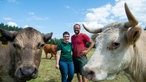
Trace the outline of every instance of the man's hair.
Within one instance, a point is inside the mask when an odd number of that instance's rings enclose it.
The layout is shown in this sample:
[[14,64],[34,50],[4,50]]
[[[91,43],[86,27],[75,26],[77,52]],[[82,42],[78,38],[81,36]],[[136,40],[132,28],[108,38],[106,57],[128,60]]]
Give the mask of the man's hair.
[[81,29],[80,25],[81,24],[76,24],[72,27],[76,27],[74,26],[78,25]]

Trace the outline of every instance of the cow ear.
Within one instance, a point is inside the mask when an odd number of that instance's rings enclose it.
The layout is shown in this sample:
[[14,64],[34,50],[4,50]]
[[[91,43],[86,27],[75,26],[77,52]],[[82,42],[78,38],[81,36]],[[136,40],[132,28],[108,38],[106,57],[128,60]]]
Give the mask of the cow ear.
[[12,42],[15,38],[15,37],[17,34],[17,32],[15,31],[7,31],[3,29],[0,29],[0,41],[2,41],[2,44],[7,44],[9,40],[10,41]]
[[132,27],[127,30],[127,35],[126,33],[128,43],[130,44],[134,44],[139,38],[142,30],[137,24],[135,27]]
[[43,33],[43,38],[45,43],[47,43],[48,40],[52,38],[53,33],[51,32],[52,33],[44,34]]

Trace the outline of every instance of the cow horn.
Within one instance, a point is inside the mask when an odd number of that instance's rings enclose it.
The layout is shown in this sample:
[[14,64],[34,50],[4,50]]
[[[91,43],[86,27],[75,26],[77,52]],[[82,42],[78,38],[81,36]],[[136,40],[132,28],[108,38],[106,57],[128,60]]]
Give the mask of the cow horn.
[[90,33],[97,33],[102,32],[102,28],[92,29],[87,28],[83,23],[82,25],[86,31],[88,31]]
[[132,14],[129,9],[126,3],[125,4],[125,10],[127,17],[129,21],[129,23],[126,23],[126,27],[133,26],[131,27],[135,27],[138,23],[138,22]]

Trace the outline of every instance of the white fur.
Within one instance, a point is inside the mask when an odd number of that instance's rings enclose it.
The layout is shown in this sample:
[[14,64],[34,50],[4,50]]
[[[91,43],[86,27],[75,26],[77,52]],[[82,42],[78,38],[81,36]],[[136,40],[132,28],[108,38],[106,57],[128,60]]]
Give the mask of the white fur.
[[[121,29],[122,31],[123,24],[117,23],[113,23],[111,24],[106,26],[103,30],[103,32],[98,35],[95,42],[96,42],[96,47],[95,51],[91,57],[88,63],[84,66],[84,70],[87,71],[93,71],[94,73],[94,75],[91,80],[97,80],[95,81],[104,80],[114,79],[116,75],[120,73],[122,71],[124,71],[131,74],[133,81],[140,82],[144,82],[143,75],[141,72],[146,72],[146,52],[146,35],[145,37],[143,31],[142,34],[138,41],[136,43],[136,47],[132,47],[134,46],[132,45],[127,44],[125,39],[124,30],[122,33]],[[120,47],[116,48],[118,49],[109,50],[107,47],[113,42],[111,41],[115,41],[120,43]],[[139,78],[136,78],[136,76],[139,76]]]

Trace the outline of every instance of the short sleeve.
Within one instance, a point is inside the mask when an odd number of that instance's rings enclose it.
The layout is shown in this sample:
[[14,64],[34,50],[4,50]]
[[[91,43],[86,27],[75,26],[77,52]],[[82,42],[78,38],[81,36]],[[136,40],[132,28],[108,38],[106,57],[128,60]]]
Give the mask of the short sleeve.
[[71,51],[73,48],[72,47],[72,43],[71,42],[69,43],[71,47]]
[[57,51],[61,50],[62,49],[61,45],[61,41],[60,43],[58,43],[57,47]]
[[86,42],[90,42],[90,39],[88,35],[84,34],[83,35],[85,43]]

